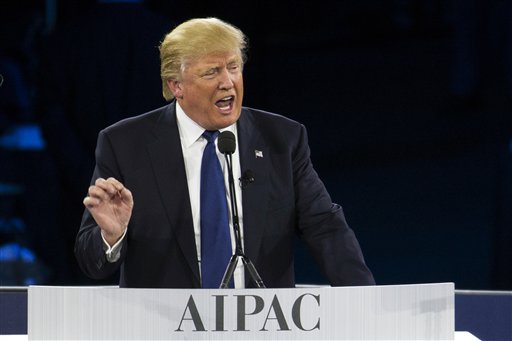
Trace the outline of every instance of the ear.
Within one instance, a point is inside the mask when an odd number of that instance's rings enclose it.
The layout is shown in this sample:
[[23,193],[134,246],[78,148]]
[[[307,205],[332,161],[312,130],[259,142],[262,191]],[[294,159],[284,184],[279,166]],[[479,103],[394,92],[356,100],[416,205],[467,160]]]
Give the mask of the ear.
[[182,84],[178,80],[170,79],[168,80],[167,81],[167,85],[174,96],[176,98],[182,98],[183,96]]

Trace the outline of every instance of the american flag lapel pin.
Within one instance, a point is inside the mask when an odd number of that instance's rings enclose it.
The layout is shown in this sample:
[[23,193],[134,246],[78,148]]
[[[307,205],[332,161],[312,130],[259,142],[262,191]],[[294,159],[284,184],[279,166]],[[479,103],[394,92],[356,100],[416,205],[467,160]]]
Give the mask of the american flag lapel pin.
[[258,158],[263,158],[263,152],[259,150],[255,150],[255,157]]

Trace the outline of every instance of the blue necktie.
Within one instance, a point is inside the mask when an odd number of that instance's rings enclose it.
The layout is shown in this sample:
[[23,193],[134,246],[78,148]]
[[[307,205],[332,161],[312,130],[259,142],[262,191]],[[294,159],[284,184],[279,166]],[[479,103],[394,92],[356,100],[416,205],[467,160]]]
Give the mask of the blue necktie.
[[201,243],[201,266],[202,288],[219,288],[224,274],[232,253],[231,241],[229,232],[228,209],[226,198],[225,183],[219,160],[216,153],[215,140],[220,132],[217,131],[204,131],[203,136],[208,142],[203,153],[201,168],[200,207]]

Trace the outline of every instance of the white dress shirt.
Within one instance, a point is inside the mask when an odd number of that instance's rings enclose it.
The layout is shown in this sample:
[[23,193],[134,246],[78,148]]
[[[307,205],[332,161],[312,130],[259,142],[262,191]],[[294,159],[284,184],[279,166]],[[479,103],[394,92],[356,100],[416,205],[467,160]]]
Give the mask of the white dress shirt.
[[[202,136],[205,129],[200,126],[188,116],[185,113],[178,103],[176,103],[176,115],[182,150],[183,153],[193,221],[196,246],[199,266],[201,262],[200,213],[200,184],[201,164],[203,152],[207,142]],[[104,247],[108,262],[116,262],[119,258],[123,239],[127,231],[114,246],[110,247],[104,238]],[[242,248],[243,246],[243,225],[242,192],[240,186],[235,182],[235,188],[239,220],[240,232],[242,239]],[[216,148],[217,154],[225,177],[226,199],[231,214],[231,204],[229,199],[228,174],[228,169],[224,155]],[[245,288],[244,271],[243,263],[240,258],[234,273],[234,282],[235,288]],[[239,152],[237,147],[232,156],[232,162],[233,178],[237,182],[241,175]],[[232,249],[233,254],[235,251],[235,242],[232,217],[230,213],[229,220]],[[222,131],[228,130],[232,132],[237,136],[236,123],[226,128],[220,130]],[[138,200],[134,197],[134,201]],[[215,143],[217,146],[217,139]]]

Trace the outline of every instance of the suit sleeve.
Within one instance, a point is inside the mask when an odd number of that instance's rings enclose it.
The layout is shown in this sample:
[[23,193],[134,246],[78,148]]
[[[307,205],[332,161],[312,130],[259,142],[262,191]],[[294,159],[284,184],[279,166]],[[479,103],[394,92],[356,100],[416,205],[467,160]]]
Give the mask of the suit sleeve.
[[[124,237],[119,259],[112,263],[107,260],[100,228],[99,227],[92,216],[86,208],[82,218],[81,225],[75,241],[75,255],[82,270],[88,276],[95,279],[103,279],[108,277],[115,273],[120,267],[126,255],[127,243],[127,238]],[[115,153],[105,132],[100,132],[96,150],[96,165],[91,182],[91,184],[95,182],[98,177],[106,178],[113,177],[123,182],[122,175],[116,163],[116,158]]]
[[296,216],[299,235],[305,242],[321,270],[333,286],[371,285],[375,284],[373,276],[365,263],[361,249],[354,233],[347,223],[341,206],[332,202],[331,198],[322,182],[313,167],[311,162],[306,130],[304,126],[301,126],[300,135],[292,154],[292,161],[296,207]]

